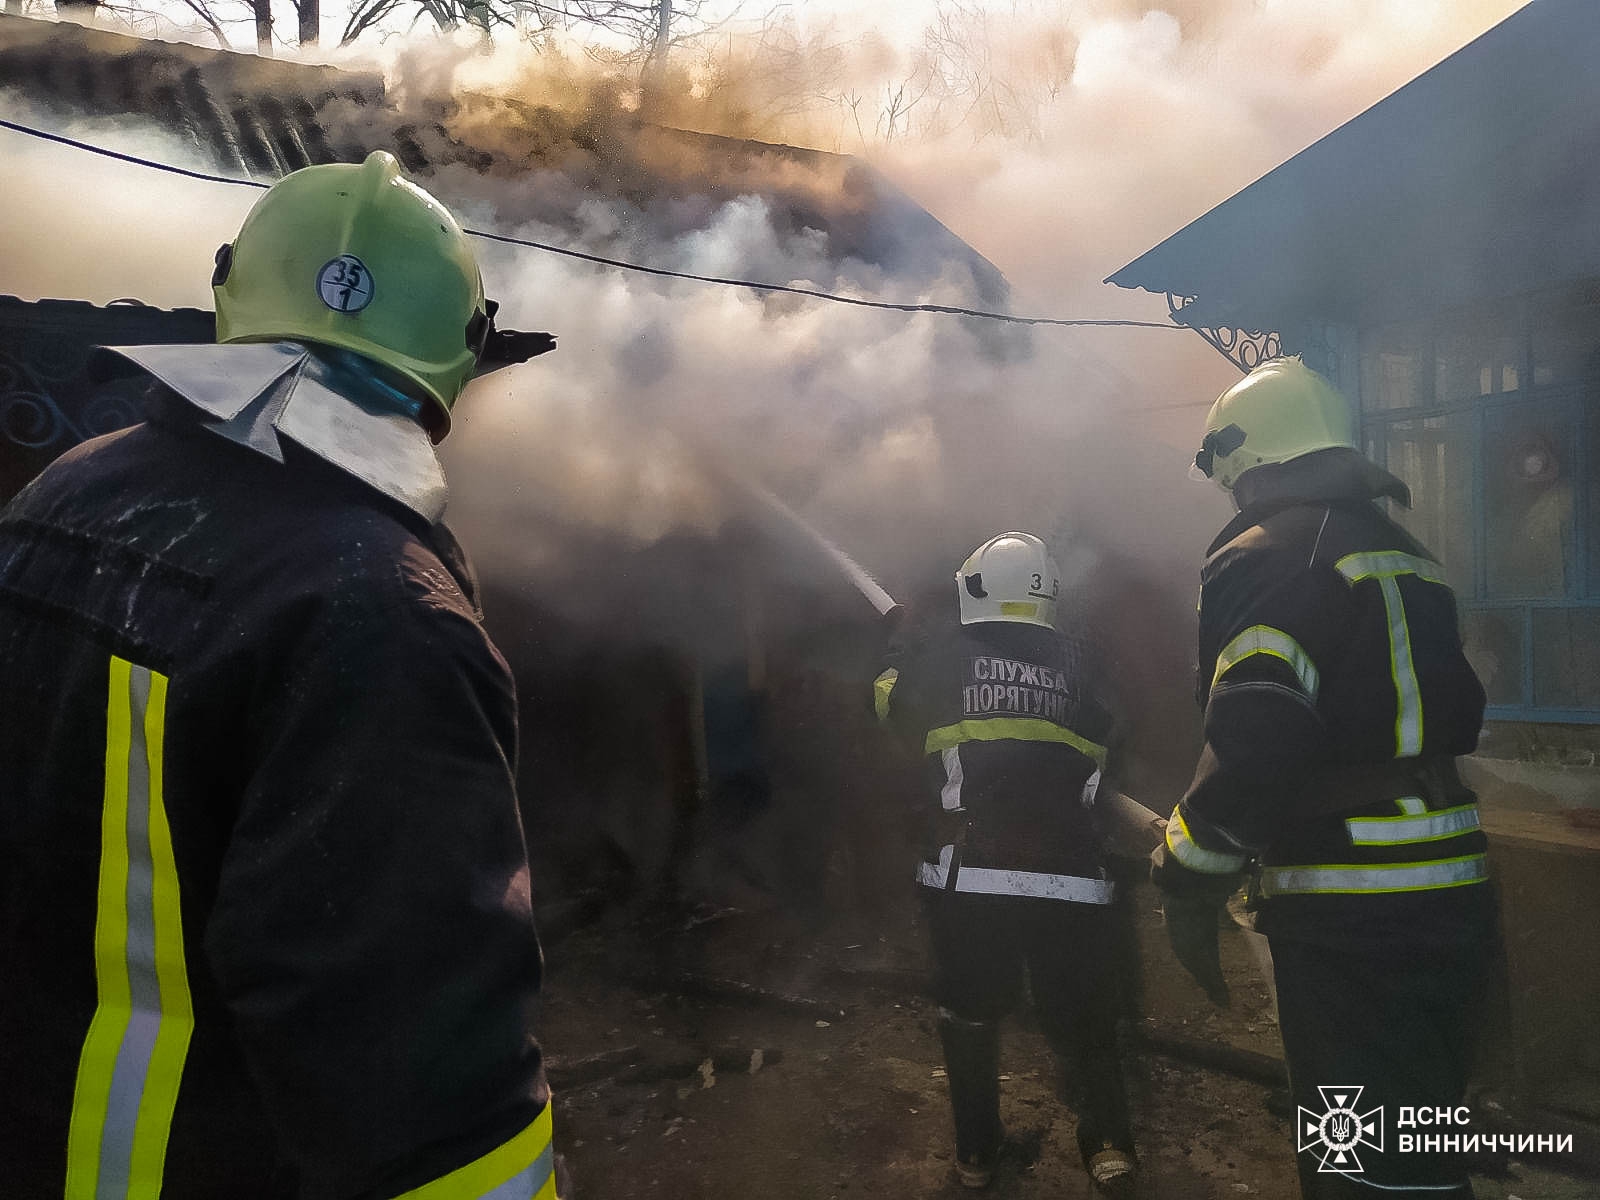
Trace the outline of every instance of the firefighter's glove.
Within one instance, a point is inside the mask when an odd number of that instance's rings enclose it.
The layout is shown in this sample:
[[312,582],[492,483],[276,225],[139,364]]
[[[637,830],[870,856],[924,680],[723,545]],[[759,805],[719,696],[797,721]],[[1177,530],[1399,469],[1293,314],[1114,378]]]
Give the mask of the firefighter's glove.
[[1182,867],[1163,844],[1153,853],[1151,878],[1162,894],[1164,922],[1171,947],[1180,963],[1200,985],[1215,1005],[1225,1008],[1230,1006],[1230,993],[1221,968],[1218,935],[1218,926],[1228,898],[1238,885],[1235,875],[1208,875]]
[[1218,930],[1221,907],[1204,894],[1169,894],[1163,897],[1164,921],[1170,943],[1178,960],[1205,991],[1209,999],[1219,1007],[1226,1008],[1230,1006],[1230,993],[1220,965]]

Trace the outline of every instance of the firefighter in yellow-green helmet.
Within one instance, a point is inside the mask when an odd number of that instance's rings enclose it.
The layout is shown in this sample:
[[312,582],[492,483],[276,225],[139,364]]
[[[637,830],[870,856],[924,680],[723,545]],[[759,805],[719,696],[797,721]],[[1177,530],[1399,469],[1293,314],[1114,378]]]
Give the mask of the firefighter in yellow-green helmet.
[[516,699],[509,669],[481,627],[473,572],[441,519],[446,490],[435,450],[464,384],[484,367],[551,348],[550,336],[496,332],[471,245],[449,212],[378,152],[361,164],[307,167],[267,190],[215,265],[219,344],[119,347],[109,360],[145,377],[149,419],[68,451],[0,512],[0,754],[5,800],[0,811],[0,971],[0,1092],[7,1195],[134,1195],[251,1200],[322,1196],[555,1197],[549,1094],[531,1021],[542,973],[515,782]]
[[420,416],[437,441],[448,432],[451,411],[461,390],[477,370],[491,321],[472,245],[450,212],[428,193],[404,177],[394,156],[379,150],[360,165],[333,164],[295,172],[273,187],[249,213],[235,242],[219,251],[215,283],[218,343],[255,343],[293,340],[360,354],[423,404]]
[[1212,543],[1201,576],[1197,697],[1204,711],[1205,744],[1193,781],[1172,815],[1153,867],[1174,951],[1216,1003],[1229,999],[1218,956],[1218,910],[1241,882],[1248,882],[1253,921],[1272,948],[1281,1031],[1296,1103],[1298,1163],[1305,1200],[1381,1195],[1468,1200],[1472,1193],[1459,1155],[1401,1152],[1394,1140],[1396,1113],[1460,1111],[1497,924],[1475,797],[1458,776],[1454,759],[1477,746],[1485,694],[1463,653],[1454,600],[1443,566],[1376,502],[1410,503],[1406,485],[1358,451],[1353,409],[1332,383],[1293,357],[1265,362],[1220,396],[1208,415],[1194,468],[1229,492],[1240,512]]

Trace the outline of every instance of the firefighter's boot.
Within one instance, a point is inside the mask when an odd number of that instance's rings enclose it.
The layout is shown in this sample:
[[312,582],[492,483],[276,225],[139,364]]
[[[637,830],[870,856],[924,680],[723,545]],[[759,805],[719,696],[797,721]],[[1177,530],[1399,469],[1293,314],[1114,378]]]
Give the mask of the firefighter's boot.
[[1002,1139],[999,1111],[999,1028],[996,1022],[969,1021],[941,1008],[939,1023],[940,1037],[943,1046],[956,1135],[956,1172],[964,1187],[985,1188],[992,1179]]

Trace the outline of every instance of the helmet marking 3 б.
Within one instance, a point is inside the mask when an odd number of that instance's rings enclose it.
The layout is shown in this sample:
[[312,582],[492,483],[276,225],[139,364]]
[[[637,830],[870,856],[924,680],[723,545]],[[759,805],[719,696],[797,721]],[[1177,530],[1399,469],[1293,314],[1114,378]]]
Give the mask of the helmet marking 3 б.
[[960,620],[963,625],[987,622],[1018,622],[1054,628],[1061,573],[1042,540],[1025,532],[1011,532],[996,536],[977,548],[965,561],[956,576]]

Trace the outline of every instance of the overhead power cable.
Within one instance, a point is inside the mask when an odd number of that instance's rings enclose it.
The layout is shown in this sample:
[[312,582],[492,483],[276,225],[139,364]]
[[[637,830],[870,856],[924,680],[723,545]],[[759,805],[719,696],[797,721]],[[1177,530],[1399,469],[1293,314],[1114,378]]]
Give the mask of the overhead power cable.
[[[468,228],[463,231],[476,238],[536,250],[632,272],[771,293],[788,293],[830,302],[891,311],[963,316],[1029,326],[1131,327],[1188,332],[1188,327],[1173,323],[1111,318],[1075,319],[1025,316],[976,309],[963,306],[874,300],[784,284],[703,275],[640,264],[504,234]],[[115,160],[200,181],[266,189],[270,183],[193,170],[123,152],[0,118],[0,128]]]

